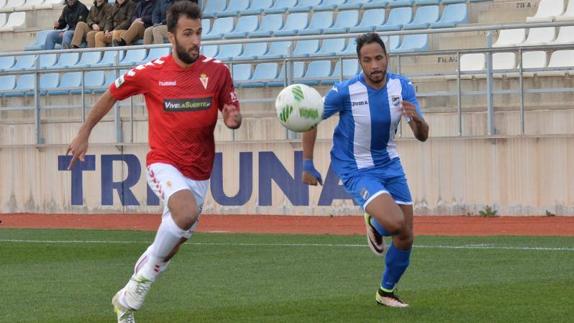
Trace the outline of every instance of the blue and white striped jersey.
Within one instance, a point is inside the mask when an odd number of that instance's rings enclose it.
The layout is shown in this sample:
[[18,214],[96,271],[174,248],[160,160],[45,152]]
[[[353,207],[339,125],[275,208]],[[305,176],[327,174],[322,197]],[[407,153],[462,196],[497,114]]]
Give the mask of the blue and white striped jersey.
[[350,80],[336,84],[328,93],[325,98],[323,120],[338,112],[340,119],[334,132],[333,145],[331,152],[332,164],[336,173],[344,180],[357,172],[374,168],[384,167],[393,159],[398,157],[394,137],[401,118],[401,100],[407,101],[416,106],[418,113],[422,116],[413,85],[407,78],[396,74],[387,73],[387,85],[379,90],[372,89],[365,81],[363,72]]

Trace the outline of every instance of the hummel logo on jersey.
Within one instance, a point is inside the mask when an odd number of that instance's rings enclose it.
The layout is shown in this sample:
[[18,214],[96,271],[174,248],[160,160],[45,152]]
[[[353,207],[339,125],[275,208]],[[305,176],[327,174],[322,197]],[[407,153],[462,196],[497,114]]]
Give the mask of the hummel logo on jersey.
[[367,105],[368,105],[368,101],[353,101],[352,104],[352,106]]
[[165,86],[163,87],[172,86],[177,86],[176,81],[159,81],[159,86]]

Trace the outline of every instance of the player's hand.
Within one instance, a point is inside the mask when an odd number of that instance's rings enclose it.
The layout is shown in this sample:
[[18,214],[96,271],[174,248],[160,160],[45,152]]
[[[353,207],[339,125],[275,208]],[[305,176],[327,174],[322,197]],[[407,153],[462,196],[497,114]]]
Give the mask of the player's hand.
[[80,131],[70,144],[68,147],[66,154],[67,156],[70,152],[72,154],[72,158],[67,168],[69,170],[73,167],[78,159],[83,162],[85,159],[85,155],[88,149],[88,142],[89,134],[85,134],[84,132]]
[[224,122],[227,127],[231,129],[236,129],[240,127],[242,119],[239,109],[236,105],[228,104],[224,104],[222,112],[223,112],[223,116]]
[[94,31],[99,31],[101,30],[99,25],[98,24],[94,24],[93,23],[92,28]]
[[321,175],[317,169],[315,167],[312,160],[308,159],[304,159],[306,160],[303,160],[303,182],[306,184],[315,186],[318,182],[321,186],[323,184]]
[[402,105],[403,109],[402,114],[406,119],[409,123],[411,121],[409,120],[417,121],[417,122],[421,120],[416,110],[416,106],[411,103],[407,101],[402,101]]

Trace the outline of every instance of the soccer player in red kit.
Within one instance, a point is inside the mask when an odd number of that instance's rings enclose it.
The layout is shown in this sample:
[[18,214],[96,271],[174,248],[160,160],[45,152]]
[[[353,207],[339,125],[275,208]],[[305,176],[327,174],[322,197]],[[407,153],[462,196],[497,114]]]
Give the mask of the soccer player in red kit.
[[162,200],[164,205],[162,220],[153,243],[149,246],[136,263],[133,274],[125,286],[117,292],[112,301],[119,322],[134,322],[134,312],[142,307],[146,294],[154,281],[167,266],[181,244],[189,239],[200,215],[213,165],[215,151],[214,142],[214,132],[219,110],[222,111],[224,124],[234,130],[242,124],[238,101],[229,70],[226,65],[212,58],[207,58],[199,53],[201,37],[201,12],[197,4],[187,1],[173,3],[167,14],[168,37],[172,46],[172,54],[134,68],[115,81],[96,103],[68,149],[73,155],[69,168],[78,160],[83,160],[88,148],[88,139],[92,129],[113,106],[117,100],[122,100],[136,94],[144,94],[149,116],[149,151],[147,158],[148,184]]

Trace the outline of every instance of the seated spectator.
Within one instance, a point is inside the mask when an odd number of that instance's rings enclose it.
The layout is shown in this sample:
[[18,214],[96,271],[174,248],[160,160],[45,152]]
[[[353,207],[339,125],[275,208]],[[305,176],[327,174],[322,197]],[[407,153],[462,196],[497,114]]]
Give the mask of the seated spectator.
[[103,30],[96,33],[95,38],[95,47],[105,47],[110,44],[115,40],[117,43],[121,38],[121,34],[129,28],[136,4],[131,0],[116,0],[116,1],[112,8],[111,13],[107,18]]
[[168,39],[167,38],[166,13],[168,8],[175,0],[157,0],[152,14],[152,26],[146,29],[144,33],[144,44],[160,44],[164,43],[164,39]]
[[114,42],[114,46],[121,46],[130,45],[144,36],[144,30],[152,25],[152,13],[156,0],[142,0],[137,4],[134,15],[132,18],[132,22],[129,28],[126,32],[122,33],[120,40],[115,43]]
[[167,41],[168,35],[167,37],[166,14],[167,10],[173,2],[178,1],[189,1],[193,2],[197,4],[199,2],[196,0],[156,0],[155,6],[153,10],[152,17],[152,26],[145,29],[144,36],[144,44],[161,44]]
[[111,14],[112,5],[107,2],[107,0],[95,0],[92,7],[90,9],[86,22],[80,21],[76,26],[71,43],[71,47],[76,48],[82,47],[84,40],[87,42],[87,46],[91,48],[95,47],[95,34],[100,31],[103,30],[105,22],[107,16]]
[[56,44],[61,44],[63,48],[69,48],[72,40],[75,28],[78,22],[86,20],[89,13],[87,7],[82,3],[77,0],[66,0],[66,5],[63,9],[58,21],[55,22],[53,27],[55,30],[50,32],[47,36],[44,46],[44,50],[49,50],[54,49]]

